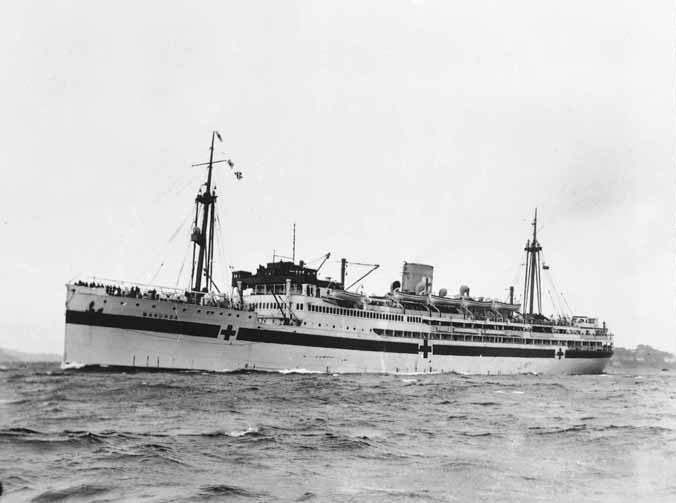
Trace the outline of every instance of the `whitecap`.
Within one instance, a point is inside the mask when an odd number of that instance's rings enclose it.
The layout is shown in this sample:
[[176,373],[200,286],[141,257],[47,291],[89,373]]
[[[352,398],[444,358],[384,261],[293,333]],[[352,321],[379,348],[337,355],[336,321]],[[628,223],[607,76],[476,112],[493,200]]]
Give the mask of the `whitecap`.
[[63,370],[74,369],[80,369],[86,366],[85,365],[84,363],[76,362],[61,362],[60,368]]
[[241,437],[250,434],[257,433],[261,432],[259,427],[253,427],[249,426],[246,430],[238,431],[234,431],[229,434],[232,437]]
[[417,379],[402,379],[402,382],[406,383],[417,382]]
[[323,373],[320,371],[310,370],[301,368],[299,369],[286,369],[278,370],[278,373],[283,374],[319,374]]

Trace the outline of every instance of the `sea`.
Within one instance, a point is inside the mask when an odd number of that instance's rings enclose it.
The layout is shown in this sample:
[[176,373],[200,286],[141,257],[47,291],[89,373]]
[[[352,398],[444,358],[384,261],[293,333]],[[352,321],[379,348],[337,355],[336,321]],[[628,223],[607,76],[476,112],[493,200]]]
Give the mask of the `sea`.
[[103,502],[122,501],[161,502],[221,501],[244,502],[676,502],[676,371],[614,371],[600,375],[575,376],[353,375],[334,375],[285,372],[269,373],[84,372],[59,369],[58,364],[21,364],[0,365],[0,503],[23,501],[43,503],[69,501]]

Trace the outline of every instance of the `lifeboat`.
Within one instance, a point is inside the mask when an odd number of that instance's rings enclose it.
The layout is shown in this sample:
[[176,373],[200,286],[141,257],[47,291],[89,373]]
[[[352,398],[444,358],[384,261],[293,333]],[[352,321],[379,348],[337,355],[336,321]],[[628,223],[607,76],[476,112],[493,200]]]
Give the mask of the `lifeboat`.
[[392,294],[394,299],[398,302],[414,303],[426,305],[430,303],[430,299],[428,295],[408,293],[395,290]]
[[492,302],[492,309],[495,311],[507,311],[514,312],[519,310],[522,304],[513,304],[496,300]]
[[355,293],[344,290],[330,290],[323,298],[328,301],[337,304],[343,305],[348,304],[358,306],[362,306],[367,303],[367,299],[365,295],[359,293]]
[[430,295],[430,303],[436,306],[459,307],[463,304],[463,299],[458,297],[449,297],[434,295]]

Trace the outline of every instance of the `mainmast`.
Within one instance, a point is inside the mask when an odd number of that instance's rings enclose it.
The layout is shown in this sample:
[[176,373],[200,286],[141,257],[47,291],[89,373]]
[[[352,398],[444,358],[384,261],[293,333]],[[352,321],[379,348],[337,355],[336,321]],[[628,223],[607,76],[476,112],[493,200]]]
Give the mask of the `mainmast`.
[[[536,208],[533,223],[533,235],[532,240],[527,241],[525,249],[527,253],[526,258],[526,266],[524,290],[522,314],[531,316],[535,314],[541,315],[541,305],[542,307],[541,292],[540,261],[540,253],[542,248],[537,240],[537,210]],[[537,301],[537,310],[535,313],[535,304]]]
[[[212,180],[213,164],[227,162],[231,169],[235,166],[230,159],[213,161],[215,139],[223,141],[218,131],[213,131],[210,149],[210,158],[208,163],[195,164],[192,166],[208,166],[208,171],[206,183],[202,185],[204,191],[199,191],[195,199],[195,215],[191,237],[193,244],[193,262],[191,276],[191,288],[195,291],[209,290],[212,286],[217,288],[213,281],[214,238],[216,211],[215,203],[217,199],[215,187],[212,188]],[[241,172],[237,171],[233,173],[238,180],[242,178]],[[203,275],[205,279],[204,288],[202,284]],[[201,216],[201,228],[198,224]]]

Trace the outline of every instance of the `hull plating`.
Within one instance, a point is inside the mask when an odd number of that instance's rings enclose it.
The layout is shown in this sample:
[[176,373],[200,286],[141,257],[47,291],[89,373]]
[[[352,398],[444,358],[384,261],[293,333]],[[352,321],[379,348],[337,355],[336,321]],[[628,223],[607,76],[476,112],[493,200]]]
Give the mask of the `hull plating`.
[[[435,344],[427,352],[422,345],[423,341],[397,341],[398,347],[385,347],[384,351],[301,345],[308,337],[319,339],[328,337],[319,333],[297,335],[292,327],[285,331],[295,343],[285,343],[280,339],[263,338],[266,342],[238,339],[238,333],[250,339],[256,338],[245,334],[281,333],[265,329],[256,330],[241,326],[236,326],[214,338],[162,332],[66,323],[64,365],[100,366],[217,371],[252,369],[268,371],[298,370],[312,372],[343,373],[408,373],[453,372],[467,374],[510,374],[527,373],[550,374],[585,374],[602,373],[610,357],[565,357],[557,357],[553,348],[551,357],[494,356],[451,354],[434,354]],[[341,338],[348,341],[356,341],[351,347],[363,345],[365,340],[358,338]],[[453,345],[442,345],[446,353]],[[404,346],[415,347],[416,353]]]

